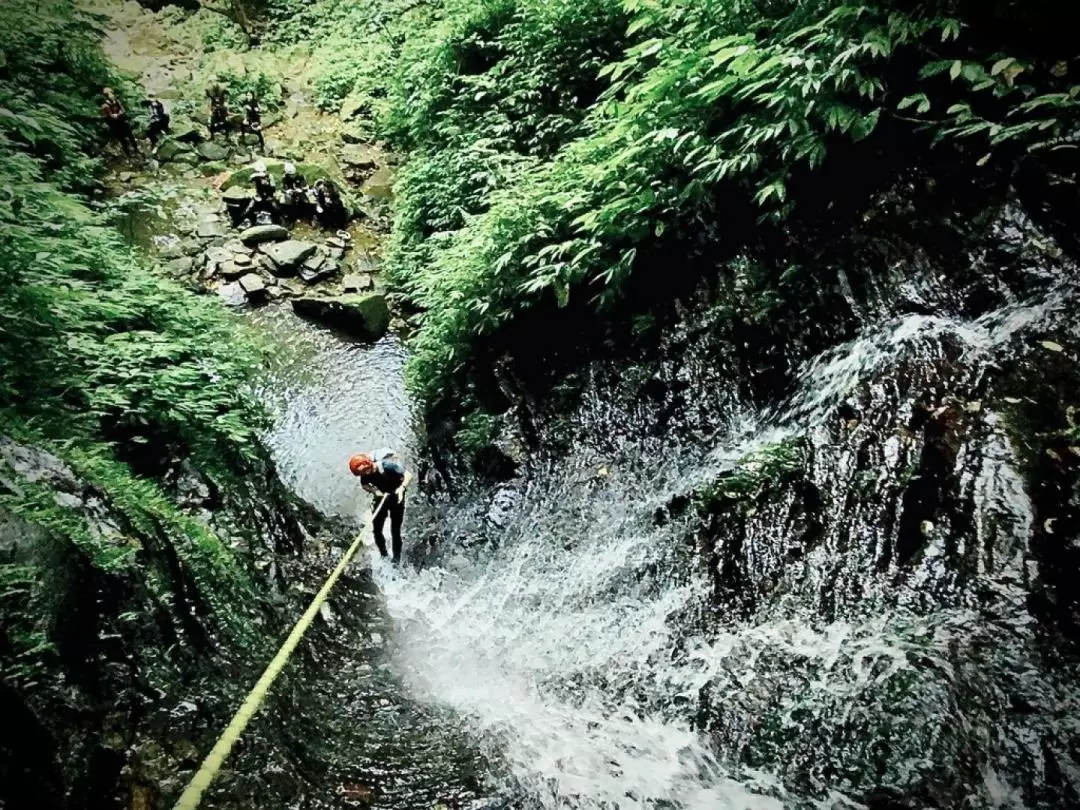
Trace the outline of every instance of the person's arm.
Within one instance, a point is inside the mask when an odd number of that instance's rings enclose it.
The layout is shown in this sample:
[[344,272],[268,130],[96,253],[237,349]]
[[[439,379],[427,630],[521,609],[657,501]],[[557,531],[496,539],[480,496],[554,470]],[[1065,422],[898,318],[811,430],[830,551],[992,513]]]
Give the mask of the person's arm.
[[396,491],[396,495],[400,498],[404,493],[406,489],[409,485],[413,477],[410,471],[406,470],[404,473],[404,477],[402,483]]

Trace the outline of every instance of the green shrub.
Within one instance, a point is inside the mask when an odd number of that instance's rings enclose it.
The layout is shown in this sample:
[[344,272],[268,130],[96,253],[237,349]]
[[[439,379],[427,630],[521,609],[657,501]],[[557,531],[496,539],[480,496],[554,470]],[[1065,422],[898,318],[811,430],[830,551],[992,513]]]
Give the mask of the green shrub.
[[[852,6],[835,0],[794,3],[688,3],[671,0],[583,3],[530,0],[446,1],[430,27],[413,30],[402,47],[386,131],[411,157],[397,185],[392,277],[420,310],[410,379],[428,401],[459,394],[473,370],[474,350],[537,305],[557,310],[584,296],[591,306],[609,309],[621,301],[631,283],[663,284],[671,265],[647,257],[677,253],[707,228],[718,251],[730,256],[755,235],[741,223],[781,224],[795,212],[801,189],[813,189],[817,204],[844,190],[848,175],[893,173],[894,182],[936,143],[970,171],[999,162],[1005,173],[1027,156],[1072,145],[1080,93],[1059,53],[1036,58],[1011,55],[984,30],[972,33],[953,2],[927,2],[903,13],[886,4]],[[1019,11],[999,3],[996,36]],[[831,178],[822,169],[831,155],[844,156]],[[897,151],[895,166],[880,159]]]
[[[144,259],[123,243],[115,229],[72,190],[93,186],[101,142],[97,105],[100,86],[118,83],[101,55],[99,23],[64,1],[42,5],[18,1],[4,6],[0,17],[15,34],[0,45],[0,173],[6,181],[0,196],[0,331],[0,415],[8,425],[24,425],[35,438],[81,447],[94,458],[128,463],[136,474],[157,475],[176,459],[191,458],[207,472],[236,475],[248,467],[258,429],[265,424],[264,410],[248,393],[250,373],[260,364],[260,353],[216,299],[199,299],[153,272]],[[8,15],[30,14],[35,26],[16,25]]]

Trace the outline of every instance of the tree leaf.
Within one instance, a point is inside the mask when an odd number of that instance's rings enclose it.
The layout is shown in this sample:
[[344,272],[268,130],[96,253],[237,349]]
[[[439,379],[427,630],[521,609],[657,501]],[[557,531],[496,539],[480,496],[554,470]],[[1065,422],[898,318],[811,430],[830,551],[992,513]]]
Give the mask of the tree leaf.
[[958,78],[960,74],[963,67],[961,60],[957,60],[953,62],[952,66],[949,71],[950,79],[954,80]]
[[994,63],[990,72],[993,77],[1001,73],[1015,61],[1015,59],[1011,57],[1007,57]]
[[927,96],[923,93],[917,93],[903,98],[897,105],[897,110],[901,111],[916,104],[916,103],[927,99]]
[[1055,352],[1063,352],[1064,348],[1059,344],[1053,341],[1047,340],[1043,340],[1045,341],[1040,341],[1040,345],[1049,350]]

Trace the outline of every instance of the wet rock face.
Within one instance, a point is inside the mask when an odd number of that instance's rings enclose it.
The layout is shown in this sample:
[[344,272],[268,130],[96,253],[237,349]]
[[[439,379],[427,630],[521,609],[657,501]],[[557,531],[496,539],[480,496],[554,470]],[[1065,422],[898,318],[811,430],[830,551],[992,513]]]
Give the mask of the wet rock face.
[[[180,790],[252,680],[267,651],[240,648],[231,621],[256,629],[269,619],[260,580],[243,597],[210,580],[190,532],[160,519],[133,515],[55,454],[0,435],[0,493],[9,499],[0,512],[0,562],[7,572],[21,572],[0,603],[0,641],[5,651],[4,683],[0,685],[0,804],[13,808],[149,807]],[[175,505],[233,547],[238,567],[242,560],[264,561],[263,570],[280,554],[291,555],[319,524],[313,514],[296,506],[268,466],[252,466],[244,480],[221,488],[189,462],[176,462],[163,479],[163,488]]]

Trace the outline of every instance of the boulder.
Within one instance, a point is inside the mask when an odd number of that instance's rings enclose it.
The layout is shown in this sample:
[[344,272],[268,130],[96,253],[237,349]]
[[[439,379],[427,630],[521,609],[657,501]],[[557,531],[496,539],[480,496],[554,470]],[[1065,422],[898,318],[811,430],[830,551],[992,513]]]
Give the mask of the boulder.
[[171,260],[179,258],[185,254],[181,243],[178,239],[174,239],[157,246],[158,256],[164,260]]
[[393,176],[391,170],[387,167],[383,167],[378,169],[366,180],[361,188],[361,193],[369,197],[382,200],[392,198]]
[[367,294],[351,294],[328,298],[301,298],[293,300],[292,307],[297,314],[339,330],[351,336],[368,341],[376,341],[386,333],[390,320],[390,313],[385,296],[373,293]]
[[279,225],[260,225],[247,229],[240,234],[240,240],[247,246],[263,244],[270,242],[278,242],[289,239],[289,230]]
[[247,299],[246,292],[237,281],[220,286],[217,290],[218,294],[228,306],[241,306],[246,303]]
[[199,173],[205,177],[210,177],[222,174],[227,168],[225,164],[220,162],[212,161],[203,163],[198,166]]
[[355,123],[351,123],[346,125],[342,130],[341,137],[344,143],[349,144],[360,144],[368,142],[370,138],[369,133],[361,126]]
[[286,280],[282,280],[279,285],[282,290],[287,294],[293,296],[303,296],[306,292],[304,286],[294,281]]
[[223,247],[211,247],[206,252],[204,260],[206,268],[210,274],[216,273],[222,265],[232,260],[232,253]]
[[194,261],[191,257],[184,256],[170,260],[167,265],[169,272],[175,275],[185,275],[190,273],[193,269]]
[[374,282],[372,276],[367,273],[351,273],[344,278],[342,286],[344,292],[366,292],[374,289]]
[[309,271],[317,271],[327,260],[325,253],[321,250],[318,250],[304,262],[301,269],[305,269]]
[[229,158],[231,151],[229,148],[217,143],[210,141],[200,143],[196,148],[196,153],[205,160],[216,162],[224,162]]
[[135,176],[134,172],[127,171],[119,172],[118,178],[120,182],[126,184],[131,182],[134,180]]
[[243,276],[251,272],[250,260],[249,265],[245,266],[239,265],[233,260],[229,260],[219,265],[218,269],[220,274],[226,279],[230,280],[234,280]]
[[193,149],[190,144],[170,139],[161,143],[156,154],[157,159],[161,162],[170,162],[175,161],[182,155],[192,155]]
[[224,246],[229,251],[234,254],[252,255],[252,249],[246,246],[238,239],[231,239],[226,242]]
[[171,139],[182,144],[198,144],[206,140],[206,134],[199,125],[191,121],[184,121],[171,124]]
[[360,172],[373,171],[379,165],[378,154],[372,147],[358,144],[343,146],[340,155],[341,163],[349,170]]
[[204,245],[195,237],[190,237],[180,243],[181,250],[184,255],[194,257],[202,251]]
[[317,251],[317,244],[295,240],[290,240],[263,247],[262,251],[264,255],[270,262],[270,269],[276,276],[292,276],[296,274],[302,264]]
[[211,217],[206,217],[199,222],[197,227],[196,234],[200,239],[213,239],[223,237],[225,233],[224,225],[215,214]]
[[301,279],[308,284],[312,284],[330,278],[339,272],[340,266],[335,262],[331,260],[324,260],[313,266],[306,264],[301,267],[298,274]]
[[369,108],[369,101],[364,95],[357,93],[352,93],[343,100],[339,113],[340,119],[344,122],[349,122],[367,112]]
[[239,285],[246,295],[248,299],[254,302],[265,300],[268,294],[267,288],[261,277],[254,273],[248,273],[239,279]]

